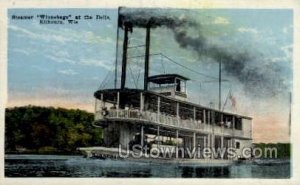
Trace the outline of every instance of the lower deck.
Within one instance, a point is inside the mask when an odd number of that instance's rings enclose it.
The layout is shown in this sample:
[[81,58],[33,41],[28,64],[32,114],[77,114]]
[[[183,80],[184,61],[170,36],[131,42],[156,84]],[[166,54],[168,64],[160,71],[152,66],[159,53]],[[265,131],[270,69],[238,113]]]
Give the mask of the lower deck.
[[165,158],[159,157],[155,158],[151,158],[146,155],[142,155],[138,157],[131,157],[134,156],[131,151],[131,153],[128,157],[124,155],[120,157],[118,148],[95,147],[94,147],[85,147],[81,148],[77,149],[82,152],[86,158],[108,159],[122,160],[126,159],[126,161],[131,161],[147,163],[156,164],[166,164],[187,165],[202,165],[202,164],[206,166],[225,166],[232,165],[235,161],[236,160],[228,159],[215,159],[209,158],[203,159],[195,158],[191,159],[175,158]]
[[[172,150],[172,158],[191,158],[190,153],[194,151],[200,155],[199,158],[206,158],[202,156],[204,149],[209,150],[214,150],[215,154],[209,154],[211,159],[221,159],[236,158],[241,155],[243,147],[251,147],[252,140],[235,137],[227,135],[215,134],[212,132],[202,132],[200,131],[196,132],[192,130],[183,129],[145,122],[117,120],[117,119],[112,120],[108,120],[100,122],[94,122],[95,126],[99,126],[103,129],[104,147],[117,148],[119,147],[125,150],[133,150],[133,145],[138,145],[144,147],[148,147],[148,149],[157,148],[162,154],[165,150],[169,151]],[[228,149],[233,149],[234,153],[234,156],[228,154]],[[217,152],[221,151],[221,153]]]

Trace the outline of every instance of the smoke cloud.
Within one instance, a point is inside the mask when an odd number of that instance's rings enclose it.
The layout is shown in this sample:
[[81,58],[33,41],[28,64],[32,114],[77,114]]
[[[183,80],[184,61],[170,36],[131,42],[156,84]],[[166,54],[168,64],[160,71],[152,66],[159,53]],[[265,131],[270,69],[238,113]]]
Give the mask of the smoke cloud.
[[[283,82],[285,81],[281,74],[284,68],[276,63],[268,61],[262,58],[257,54],[251,52],[251,48],[247,48],[247,51],[242,51],[238,48],[229,48],[224,44],[213,44],[208,41],[206,36],[201,31],[203,26],[199,20],[195,20],[191,18],[187,18],[183,16],[176,16],[170,12],[160,9],[120,9],[119,26],[120,28],[126,22],[130,22],[133,27],[146,27],[151,24],[151,28],[166,27],[170,29],[174,34],[174,38],[181,48],[192,49],[200,57],[205,56],[210,58],[216,62],[222,61],[222,70],[228,75],[238,80],[244,87],[245,92],[257,97],[266,96],[274,96],[289,86]],[[194,30],[193,34],[187,31],[189,30]]]

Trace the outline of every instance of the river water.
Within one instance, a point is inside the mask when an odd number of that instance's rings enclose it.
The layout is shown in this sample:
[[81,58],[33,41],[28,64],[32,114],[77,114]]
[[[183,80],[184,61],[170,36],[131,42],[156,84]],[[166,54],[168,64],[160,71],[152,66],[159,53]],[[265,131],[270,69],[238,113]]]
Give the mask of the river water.
[[265,162],[261,160],[259,163],[243,164],[236,164],[229,166],[211,166],[209,167],[201,165],[197,166],[182,166],[173,164],[163,165],[115,160],[109,160],[87,159],[80,156],[40,155],[5,155],[5,176],[8,177],[146,177],[193,178],[290,178],[291,174],[290,165],[290,161],[281,161],[277,160]]

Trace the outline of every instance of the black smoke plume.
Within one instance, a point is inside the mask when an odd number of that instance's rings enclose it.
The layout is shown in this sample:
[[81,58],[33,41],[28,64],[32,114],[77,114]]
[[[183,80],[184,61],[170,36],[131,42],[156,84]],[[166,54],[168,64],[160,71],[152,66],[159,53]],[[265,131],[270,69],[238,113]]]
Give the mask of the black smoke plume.
[[[229,48],[223,45],[215,45],[208,42],[205,36],[201,31],[203,25],[199,21],[188,18],[177,16],[166,10],[158,9],[133,9],[121,8],[119,15],[119,27],[122,27],[126,23],[130,22],[134,28],[135,27],[144,28],[148,26],[152,28],[162,27],[166,27],[173,31],[175,39],[181,48],[191,49],[196,52],[199,57],[204,56],[211,58],[213,61],[218,62],[221,60],[222,64],[222,70],[239,81],[244,85],[245,92],[257,97],[266,96],[273,96],[277,94],[287,87],[281,75],[281,67],[275,64],[277,63],[266,62],[257,55],[255,54],[250,54],[251,47],[246,51],[241,51],[237,48]],[[196,34],[190,34],[187,30],[194,29]]]

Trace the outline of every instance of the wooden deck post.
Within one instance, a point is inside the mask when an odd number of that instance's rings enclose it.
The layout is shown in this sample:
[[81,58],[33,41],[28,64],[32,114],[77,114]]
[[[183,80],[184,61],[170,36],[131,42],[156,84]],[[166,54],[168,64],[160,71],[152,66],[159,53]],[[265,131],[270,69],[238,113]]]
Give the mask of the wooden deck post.
[[[221,150],[223,150],[224,146],[224,129],[225,125],[223,121],[223,115],[221,112],[220,117],[221,131],[221,135],[222,133],[221,138]],[[224,157],[222,154],[221,156],[222,160]]]
[[203,122],[205,125],[206,121],[206,111],[207,110],[203,109]]
[[178,142],[179,132],[180,131],[176,130],[176,158],[178,158]]
[[142,91],[140,94],[140,111],[142,112],[144,109],[144,97]]
[[157,120],[159,124],[160,122],[160,97],[158,97],[157,100]]
[[[198,151],[196,149],[196,133],[194,131],[193,136],[193,147],[192,151],[196,151],[194,152]],[[194,156],[195,158],[195,155]]]
[[103,96],[103,92],[102,94],[101,92],[100,97],[101,102],[100,105],[101,110],[104,106],[104,102],[103,101],[104,97]]
[[118,90],[117,95],[117,104],[116,108],[117,112],[117,119],[119,117],[119,113],[120,101],[120,93]]
[[193,107],[193,120],[195,124],[196,121],[196,107]]
[[179,120],[180,122],[179,118],[180,120],[179,111],[179,102],[177,102],[176,105],[176,113],[177,121],[177,125],[179,125]]
[[[215,147],[215,138],[214,134],[211,134],[211,149],[214,149]],[[214,159],[214,156],[212,152],[211,158]]]
[[235,118],[236,117],[232,116],[232,147],[235,148],[234,138],[235,134],[234,132],[235,130]]
[[117,102],[116,109],[118,110],[120,106],[120,92],[117,92]]
[[207,136],[207,147],[211,147],[211,135],[209,133]]
[[206,123],[211,124],[210,115],[211,112],[209,111],[207,111],[208,113],[207,117],[208,115],[208,122]]
[[[221,150],[223,150],[224,146],[224,136],[221,136]],[[221,156],[222,160],[224,156],[222,154]]]
[[159,147],[160,143],[160,126],[157,126],[157,138],[158,142],[157,144]]
[[141,145],[141,151],[143,151],[144,141],[144,127],[142,124],[141,129],[141,143],[140,141]]

